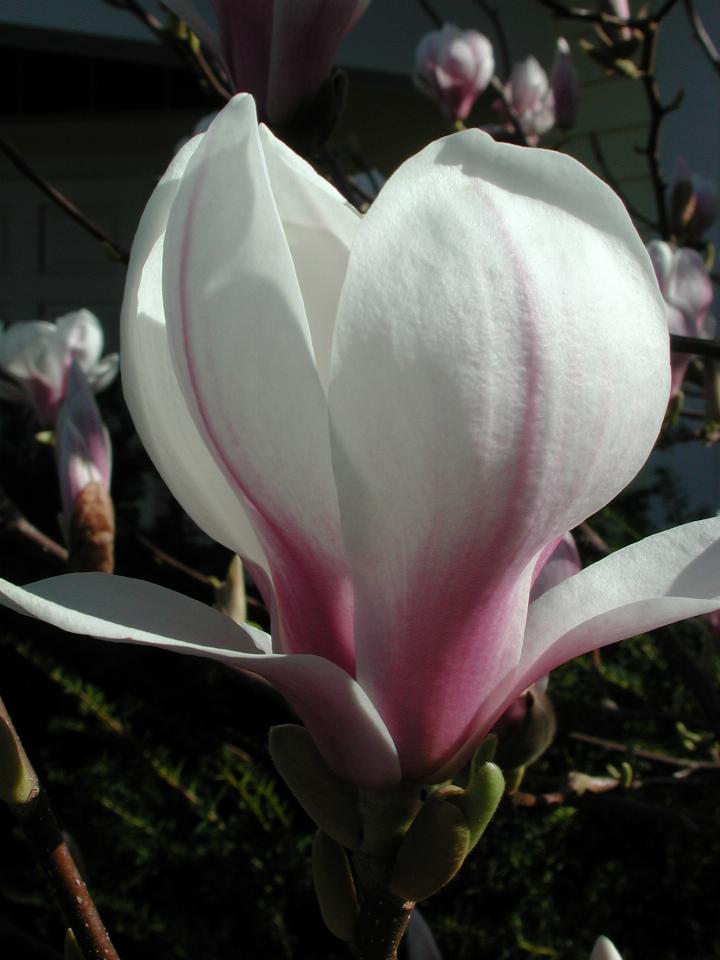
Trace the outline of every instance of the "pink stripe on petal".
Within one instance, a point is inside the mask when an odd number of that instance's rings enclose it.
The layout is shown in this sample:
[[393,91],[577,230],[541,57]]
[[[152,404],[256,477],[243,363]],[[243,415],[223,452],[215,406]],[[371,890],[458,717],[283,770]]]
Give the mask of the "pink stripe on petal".
[[330,463],[326,400],[314,360],[310,333],[294,265],[272,194],[251,98],[237,97],[216,117],[188,167],[168,222],[163,266],[164,292],[173,362],[195,421],[215,461],[249,511],[268,560],[277,602],[283,649],[320,653],[352,673],[354,663],[347,570],[340,536],[337,497]]
[[409,161],[389,180],[358,231],[351,252],[336,325],[329,394],[331,437],[345,542],[355,590],[358,678],[387,722],[407,776],[433,775],[479,727],[487,727],[504,704],[495,700],[517,677],[532,569],[542,548],[608,501],[637,471],[651,448],[664,412],[665,398],[658,391],[668,373],[668,343],[663,307],[647,255],[625,211],[607,187],[568,157],[499,144],[475,131],[440,140]]

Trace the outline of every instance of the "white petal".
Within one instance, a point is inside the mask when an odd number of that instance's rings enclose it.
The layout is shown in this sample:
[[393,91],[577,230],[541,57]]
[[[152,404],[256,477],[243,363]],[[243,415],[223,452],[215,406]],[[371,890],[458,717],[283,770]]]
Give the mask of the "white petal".
[[163,294],[174,368],[198,429],[230,483],[248,503],[269,562],[288,650],[319,653],[353,670],[351,598],[340,532],[338,504],[330,458],[326,399],[315,364],[310,331],[295,270],[271,188],[251,97],[238,95],[218,115],[186,168],[168,220],[163,257]]
[[292,257],[300,287],[311,335],[317,369],[324,387],[328,381],[332,340],[340,293],[345,276],[350,248],[362,217],[342,196],[307,163],[275,137],[265,126],[260,126],[260,135],[272,191]]
[[96,363],[90,371],[86,371],[86,375],[89,383],[94,392],[101,392],[113,382],[119,370],[120,361],[119,354],[113,353],[107,355]]
[[520,671],[523,675],[547,673],[559,664],[595,648],[680,620],[716,610],[720,607],[720,519],[714,518],[688,524],[657,534],[606,557],[550,590],[530,605]]
[[606,936],[601,936],[597,939],[589,960],[622,960],[622,958],[612,942]]
[[145,447],[170,490],[193,520],[215,540],[263,567],[266,561],[251,524],[236,494],[216,465],[199,434],[190,415],[171,363],[165,323],[161,276],[164,232],[170,207],[177,192],[180,176],[201,139],[197,138],[188,143],[178,154],[153,194],[140,222],[132,248],[121,317],[121,350],[123,389],[133,420]]
[[5,329],[0,342],[0,364],[7,375],[25,382],[38,378],[58,392],[61,390],[65,369],[65,351],[63,341],[58,337],[55,325],[46,321],[28,321],[15,323]]
[[[390,178],[363,221],[353,244],[336,327],[329,398],[333,452],[345,540],[355,592],[358,677],[387,721],[402,757],[418,740],[416,711],[406,712],[396,687],[415,689],[430,727],[455,729],[459,741],[479,704],[519,656],[526,597],[518,583],[541,548],[601,507],[629,482],[649,454],[661,423],[668,395],[669,355],[663,305],[647,253],[622,205],[609,188],[568,156],[496,143],[476,130],[431,144]],[[467,692],[450,699],[442,687],[454,682]]]
[[361,688],[344,671],[320,657],[266,654],[270,638],[250,625],[241,626],[214,609],[154,584],[122,577],[91,573],[67,575],[40,581],[25,588],[0,580],[0,603],[20,613],[31,616],[66,631],[118,642],[147,644],[180,653],[207,657],[266,678],[287,698],[311,732],[320,750],[338,773],[364,786],[390,786],[400,778],[396,752],[384,725]]
[[57,332],[71,355],[77,361],[84,372],[90,371],[100,359],[104,341],[104,336],[101,324],[96,316],[86,309],[82,309],[62,316],[56,322]]

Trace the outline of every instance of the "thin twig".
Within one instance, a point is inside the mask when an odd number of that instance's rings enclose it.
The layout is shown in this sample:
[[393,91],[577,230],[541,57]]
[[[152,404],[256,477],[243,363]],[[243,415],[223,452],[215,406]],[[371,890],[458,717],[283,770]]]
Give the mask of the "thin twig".
[[607,543],[594,529],[586,520],[579,525],[578,529],[584,540],[598,552],[604,555],[608,555],[613,551]]
[[670,334],[670,340],[671,350],[680,353],[685,353],[718,358],[720,355],[720,341]]
[[720,761],[699,761],[646,750],[595,736],[572,731],[569,735],[571,739],[597,746],[610,751],[626,753],[632,756],[685,769],[696,770],[705,769],[720,770]]
[[642,72],[642,81],[650,113],[650,121],[646,143],[642,151],[647,158],[651,181],[655,197],[657,217],[661,236],[667,239],[670,235],[670,229],[665,195],[666,185],[662,175],[659,150],[660,131],[663,118],[672,108],[663,106],[660,99],[660,93],[655,74],[657,46],[659,37],[659,30],[657,22],[651,22],[645,29],[640,68]]
[[650,23],[657,23],[667,15],[678,0],[666,0],[665,4],[656,12],[643,17],[633,18],[623,18],[606,12],[577,7],[569,7],[558,0],[535,0],[541,5],[548,9],[558,17],[566,19],[578,20],[590,23],[602,25],[622,26],[643,29]]
[[80,872],[65,841],[45,790],[38,782],[4,705],[0,699],[0,719],[13,736],[24,767],[35,783],[35,788],[27,798],[9,807],[46,872],[52,884],[67,924],[71,927],[85,957],[89,960],[120,960],[115,950]]
[[417,0],[420,7],[430,19],[436,28],[441,28],[444,22],[443,18],[439,15],[432,5],[428,0]]
[[506,32],[499,14],[497,7],[493,6],[485,0],[476,0],[477,4],[492,24],[500,50],[504,73],[509,75],[512,64],[509,45]]
[[68,552],[65,548],[32,525],[21,512],[14,502],[8,496],[0,485],[0,526],[9,532],[18,534],[33,543],[45,552],[50,554],[65,563],[68,558]]
[[129,259],[129,254],[110,238],[96,223],[91,220],[65,195],[36,172],[25,160],[11,144],[4,139],[0,137],[0,150],[10,161],[20,173],[36,186],[81,227],[101,243],[112,259],[127,266]]
[[213,92],[221,101],[228,101],[233,94],[224,83],[223,83],[200,50],[195,50],[188,44],[165,28],[159,19],[145,9],[135,0],[104,0],[110,5],[119,9],[123,9],[135,16],[145,27],[176,55],[185,66],[189,66],[204,89],[209,86]]
[[[152,552],[158,562],[169,566],[175,569],[196,581],[216,591],[221,585],[218,578],[204,573],[174,557],[153,543],[141,534],[137,533],[136,537],[146,548]],[[265,610],[264,604],[255,597],[249,596],[245,599],[249,605]]]
[[152,552],[158,562],[168,565],[200,583],[213,589],[217,589],[220,584],[219,580],[214,577],[203,573],[172,556],[154,544],[149,539],[138,533],[137,538],[146,548]]
[[694,0],[684,0],[684,4],[695,38],[707,56],[710,62],[719,74],[720,72],[720,52],[709,35],[699,14],[695,5]]
[[612,188],[621,200],[630,215],[636,220],[654,231],[658,231],[658,224],[653,221],[640,212],[630,201],[612,172],[606,159],[598,134],[592,130],[589,135],[590,142],[594,156],[608,185]]

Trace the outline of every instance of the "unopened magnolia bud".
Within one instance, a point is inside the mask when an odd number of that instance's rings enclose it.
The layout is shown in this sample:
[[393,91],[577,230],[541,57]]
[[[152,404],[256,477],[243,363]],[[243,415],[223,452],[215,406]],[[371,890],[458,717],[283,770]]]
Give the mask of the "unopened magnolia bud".
[[466,120],[478,96],[486,89],[492,78],[494,70],[493,46],[485,36],[474,30],[461,30],[456,26],[447,24],[439,30],[428,33],[421,41],[416,51],[414,78],[416,86],[439,104],[447,116],[454,120]]
[[101,572],[112,573],[114,566],[114,547],[115,527],[113,503],[107,490],[100,483],[88,483],[76,498],[69,523],[68,538],[69,559],[68,568],[70,572]]
[[64,960],[86,960],[81,950],[74,933],[71,929],[67,929],[65,937],[63,954]]
[[37,796],[39,789],[38,779],[24,751],[11,722],[0,701],[0,800],[12,806],[21,806],[27,804]]
[[352,850],[357,849],[361,835],[361,826],[357,790],[349,783],[340,779],[324,760],[308,731],[304,727],[294,724],[272,727],[269,737],[269,752],[277,770],[304,810],[320,829],[342,846]]
[[499,743],[495,758],[498,765],[507,770],[528,766],[541,756],[548,748],[552,742],[556,732],[556,722],[554,710],[548,696],[533,686],[526,691],[506,712],[496,725],[493,731],[498,735]]
[[461,809],[470,831],[469,851],[475,847],[495,813],[504,793],[505,783],[503,773],[495,763],[485,762],[471,768],[470,781],[460,797],[452,801]]
[[690,171],[684,160],[679,159],[676,164],[669,202],[670,214],[670,223],[673,233],[680,241],[699,242],[716,219],[720,203],[720,198],[715,182]]
[[323,921],[330,932],[339,939],[348,942],[352,941],[359,910],[358,900],[354,881],[347,855],[342,847],[321,830],[317,830],[313,841],[312,856],[312,869],[314,886]]
[[576,124],[580,93],[579,81],[577,71],[574,65],[569,45],[566,39],[561,37],[557,42],[555,57],[550,77],[550,85],[553,91],[556,123],[563,129],[568,129]]
[[243,565],[239,556],[234,556],[229,565],[225,582],[216,591],[216,608],[240,625],[244,624],[247,619],[247,600],[244,579]]
[[453,878],[462,865],[470,847],[470,831],[463,812],[459,807],[436,795],[432,795],[421,808],[403,839],[393,868],[389,885],[390,892],[406,901],[415,901],[425,899],[441,888]]
[[112,572],[114,564],[113,549],[115,529],[113,505],[109,493],[112,453],[108,432],[103,423],[88,380],[77,361],[73,361],[67,374],[66,393],[57,419],[55,448],[63,511],[65,531],[69,549],[69,569],[73,572]]

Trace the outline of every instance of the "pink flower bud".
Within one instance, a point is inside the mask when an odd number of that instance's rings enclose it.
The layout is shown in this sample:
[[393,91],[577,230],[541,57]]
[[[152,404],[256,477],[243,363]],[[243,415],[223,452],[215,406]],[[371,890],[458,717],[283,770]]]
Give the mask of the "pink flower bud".
[[557,42],[555,57],[550,77],[550,85],[554,96],[555,116],[556,123],[562,128],[566,129],[575,125],[577,117],[580,90],[578,76],[567,40],[561,37]]
[[529,56],[525,60],[517,62],[512,69],[509,82],[506,86],[506,94],[510,109],[520,125],[529,143],[535,144],[542,135],[552,128],[555,122],[555,106],[553,90],[551,89],[547,74],[534,56]]
[[680,157],[676,164],[674,178],[670,195],[670,211],[671,227],[675,235],[687,241],[699,241],[716,219],[720,205],[720,198],[714,181],[691,172],[684,160]]
[[[713,287],[703,260],[698,252],[689,248],[676,248],[665,241],[651,240],[647,246],[665,304],[669,333],[692,337],[710,338],[713,334],[709,321],[709,309],[713,299]],[[672,377],[670,399],[674,398],[680,391],[691,358],[686,354],[672,354],[671,359]]]
[[328,77],[339,44],[368,6],[369,0],[301,0],[212,0],[219,27],[219,38],[190,0],[167,0],[166,6],[187,22],[200,39],[221,58],[235,92],[251,92],[257,103],[260,117],[276,124],[287,124],[312,100]]
[[78,497],[89,484],[99,484],[105,491],[109,489],[111,469],[111,448],[109,434],[102,421],[101,416],[86,377],[77,362],[73,362],[68,373],[66,395],[57,419],[56,434],[56,453],[64,520],[67,532]]
[[73,360],[85,375],[91,391],[98,392],[112,383],[118,368],[118,357],[115,353],[102,358],[103,333],[98,319],[89,311],[83,309],[60,317],[56,322],[34,321],[15,323],[0,332],[0,371],[7,379],[0,381],[0,398],[16,402],[28,402],[33,406],[41,427],[53,426],[65,395],[67,375]]
[[474,30],[461,31],[458,27],[448,24],[439,30],[428,33],[421,41],[416,51],[414,81],[419,89],[438,103],[449,118],[456,120],[466,119],[479,95],[486,89],[492,78],[494,70],[494,57],[491,43],[485,36]]

